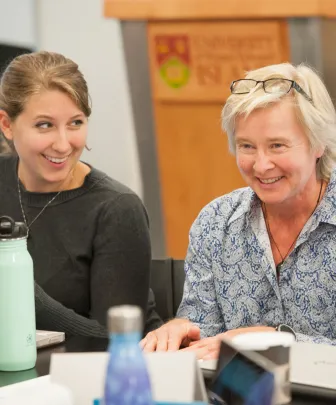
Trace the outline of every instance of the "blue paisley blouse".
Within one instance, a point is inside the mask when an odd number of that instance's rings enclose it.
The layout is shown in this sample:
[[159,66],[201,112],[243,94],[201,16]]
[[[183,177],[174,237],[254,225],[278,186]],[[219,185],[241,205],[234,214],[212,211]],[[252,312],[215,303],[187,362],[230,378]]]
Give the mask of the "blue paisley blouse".
[[251,188],[242,188],[216,199],[203,208],[191,228],[188,251],[185,263],[186,278],[183,298],[176,317],[187,318],[200,327],[202,337],[212,336],[225,331],[241,327],[258,325],[273,326],[283,323],[291,326],[296,332],[298,341],[309,341],[317,343],[336,344],[336,170],[332,175],[323,198],[314,213],[304,226],[293,250],[284,262],[278,283],[269,239],[259,199]]

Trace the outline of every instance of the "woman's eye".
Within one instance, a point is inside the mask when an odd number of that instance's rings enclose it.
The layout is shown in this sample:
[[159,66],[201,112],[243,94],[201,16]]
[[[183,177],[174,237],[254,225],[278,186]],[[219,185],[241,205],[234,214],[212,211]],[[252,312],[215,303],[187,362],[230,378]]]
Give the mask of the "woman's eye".
[[49,122],[40,122],[36,124],[36,127],[40,129],[47,129],[52,127],[52,124]]
[[240,149],[247,150],[252,149],[252,145],[248,144],[240,144],[239,147]]
[[270,146],[274,149],[278,149],[284,146],[283,144],[279,143],[275,143]]
[[81,126],[83,124],[83,120],[79,119],[77,119],[71,122],[71,126]]

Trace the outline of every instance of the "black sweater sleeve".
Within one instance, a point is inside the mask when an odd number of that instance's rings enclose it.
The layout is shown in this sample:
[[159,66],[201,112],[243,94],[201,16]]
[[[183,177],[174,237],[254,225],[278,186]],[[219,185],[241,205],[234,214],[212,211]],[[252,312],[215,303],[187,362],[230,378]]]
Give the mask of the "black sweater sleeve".
[[106,316],[108,308],[112,306],[126,304],[140,306],[146,315],[150,274],[151,251],[149,231],[146,212],[140,199],[135,194],[122,194],[114,201],[113,205],[104,203],[98,222],[95,239],[93,245],[93,261],[91,265],[91,283],[90,287],[91,297],[91,310],[90,317],[97,320],[101,324],[106,325]]
[[[87,318],[78,314],[74,311],[65,307],[60,303],[49,296],[45,292],[39,285],[35,283],[35,302],[37,322],[37,329],[42,329],[65,332],[68,335],[77,335],[93,337],[107,337],[108,335],[107,328],[99,323],[95,320]],[[163,325],[163,321],[162,320],[155,310],[155,298],[152,290],[150,288],[148,300],[147,309],[145,316],[144,335],[153,330]]]
[[37,329],[57,331],[65,332],[68,335],[75,335],[95,337],[107,337],[107,329],[95,320],[87,318],[78,314],[74,311],[66,307],[51,297],[35,282],[35,300],[36,322]]

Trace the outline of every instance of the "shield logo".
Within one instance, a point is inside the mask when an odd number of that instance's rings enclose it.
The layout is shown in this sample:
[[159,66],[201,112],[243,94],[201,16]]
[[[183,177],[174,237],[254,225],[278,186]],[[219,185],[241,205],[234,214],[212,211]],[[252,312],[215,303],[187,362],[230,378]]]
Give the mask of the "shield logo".
[[167,85],[173,88],[179,88],[183,86],[188,82],[190,75],[190,51],[189,38],[185,35],[157,35],[155,38],[156,59],[159,67],[160,75]]

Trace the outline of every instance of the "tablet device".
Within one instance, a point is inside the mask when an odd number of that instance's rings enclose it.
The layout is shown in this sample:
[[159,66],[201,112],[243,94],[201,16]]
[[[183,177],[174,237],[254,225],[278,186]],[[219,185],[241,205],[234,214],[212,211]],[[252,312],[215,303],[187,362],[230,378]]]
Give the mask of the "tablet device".
[[241,351],[237,349],[227,341],[222,341],[217,368],[213,380],[211,381],[208,394],[209,394],[210,403],[216,405],[271,405],[273,400],[274,388],[274,375],[275,365],[267,359],[257,353]]

